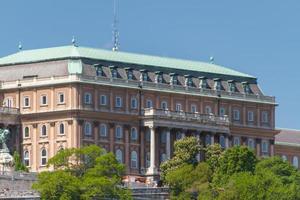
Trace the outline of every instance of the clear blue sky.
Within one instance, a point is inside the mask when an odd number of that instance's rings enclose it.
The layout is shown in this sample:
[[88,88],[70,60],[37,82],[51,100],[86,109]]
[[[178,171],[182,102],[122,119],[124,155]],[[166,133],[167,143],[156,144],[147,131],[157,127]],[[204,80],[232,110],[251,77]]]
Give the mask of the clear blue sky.
[[[276,126],[279,127],[300,129],[300,91],[299,87],[300,66],[298,57],[300,52],[300,1],[295,1],[254,0],[250,1],[230,0],[223,1],[217,0],[185,0],[119,0],[119,22],[121,50],[125,51],[197,60],[208,61],[210,56],[215,56],[215,62],[258,77],[258,81],[265,94],[275,96],[279,105],[276,110]],[[46,1],[36,0],[0,0],[0,57],[17,51],[18,42],[22,41],[24,49],[28,49],[63,45],[70,44],[73,35],[75,35],[79,45],[103,48],[111,48],[111,38],[113,14],[113,0],[50,0]]]

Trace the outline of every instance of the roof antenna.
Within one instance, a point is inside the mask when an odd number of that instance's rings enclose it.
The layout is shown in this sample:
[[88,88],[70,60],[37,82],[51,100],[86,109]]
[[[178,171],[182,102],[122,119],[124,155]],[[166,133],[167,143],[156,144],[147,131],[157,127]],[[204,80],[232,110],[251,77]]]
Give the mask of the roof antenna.
[[112,24],[113,28],[113,32],[112,30],[113,36],[113,46],[112,50],[114,51],[118,51],[119,49],[119,32],[117,26],[118,21],[117,16],[117,0],[114,0],[114,15],[113,26]]
[[213,64],[214,64],[214,57],[212,56],[210,56],[210,63]]
[[71,41],[73,46],[76,47],[77,47],[75,36],[73,36],[72,41]]
[[22,51],[23,47],[21,42],[20,41],[18,47],[19,51]]

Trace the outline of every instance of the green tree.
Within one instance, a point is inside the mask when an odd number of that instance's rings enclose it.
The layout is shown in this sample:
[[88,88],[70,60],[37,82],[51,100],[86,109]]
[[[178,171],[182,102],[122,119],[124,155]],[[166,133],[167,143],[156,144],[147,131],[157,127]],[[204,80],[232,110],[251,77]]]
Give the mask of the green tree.
[[125,170],[124,165],[120,164],[112,153],[105,153],[105,151],[96,145],[92,145],[76,149],[68,149],[58,152],[54,157],[49,160],[48,165],[50,168],[52,165],[55,170],[54,172],[44,172],[39,174],[37,183],[33,185],[33,188],[40,192],[43,199],[67,199],[69,192],[75,194],[68,199],[132,199],[129,191],[121,187],[122,176]]
[[209,146],[205,148],[205,160],[210,167],[210,168],[214,173],[219,166],[220,161],[223,151],[223,150],[219,144],[215,144],[213,145],[209,145]]
[[198,141],[196,137],[186,137],[180,140],[179,140],[174,143],[174,154],[173,158],[162,163],[160,167],[161,171],[161,177],[163,180],[165,176],[168,172],[173,170],[179,167],[184,164],[189,164],[194,165],[194,166],[198,164],[198,162],[196,158],[197,154],[200,152],[201,148]]
[[17,171],[23,171],[28,172],[28,169],[23,163],[18,152],[16,150],[13,155],[14,165],[14,170]]

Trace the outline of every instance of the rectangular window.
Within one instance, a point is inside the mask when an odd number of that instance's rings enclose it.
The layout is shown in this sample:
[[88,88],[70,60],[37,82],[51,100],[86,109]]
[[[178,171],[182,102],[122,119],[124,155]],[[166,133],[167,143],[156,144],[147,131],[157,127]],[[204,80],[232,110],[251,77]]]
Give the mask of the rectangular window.
[[85,93],[84,98],[84,103],[87,104],[92,104],[92,97],[91,93]]
[[240,138],[238,137],[234,137],[234,146],[240,146]]
[[46,95],[42,95],[41,98],[41,103],[39,104],[43,105],[47,105],[47,96]]
[[122,107],[122,98],[119,96],[117,96],[115,100],[116,100],[115,103],[115,107],[120,108]]
[[137,109],[137,100],[134,96],[132,99],[131,97],[131,108],[133,109]]
[[249,122],[253,122],[254,120],[254,112],[252,111],[248,111],[248,120]]
[[238,121],[239,119],[240,121],[240,111],[238,109],[234,109],[233,112],[233,119]]
[[61,104],[65,103],[64,93],[59,93],[58,96],[58,103]]
[[101,95],[100,98],[100,105],[107,105],[107,96],[105,95]]
[[23,100],[23,103],[24,107],[30,107],[30,100],[28,96],[25,96]]
[[268,116],[268,112],[267,111],[263,111],[262,114],[262,122],[264,123],[268,123],[268,119],[269,121]]
[[177,103],[176,106],[176,111],[179,112],[183,109],[180,107],[182,107],[180,103]]
[[191,107],[191,111],[192,113],[196,113],[197,111],[197,106],[194,104],[192,104]]
[[262,146],[262,152],[264,153],[268,153],[269,151],[269,146],[268,141],[264,140],[263,139],[261,144]]

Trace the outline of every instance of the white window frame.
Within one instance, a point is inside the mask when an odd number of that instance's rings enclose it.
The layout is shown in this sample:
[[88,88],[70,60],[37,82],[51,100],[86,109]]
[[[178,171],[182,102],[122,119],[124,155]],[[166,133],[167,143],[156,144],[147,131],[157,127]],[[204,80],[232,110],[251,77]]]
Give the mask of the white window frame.
[[116,155],[116,159],[119,163],[123,163],[123,153],[121,149],[117,149],[115,153]]
[[137,106],[138,102],[137,104],[137,98],[135,97],[131,97],[131,109],[137,109],[138,105]]
[[[123,131],[122,126],[118,125],[117,127],[116,125],[115,132],[115,136],[118,140],[119,139],[123,138]],[[119,133],[118,131],[119,129]]]
[[191,104],[191,113],[196,113],[197,111],[197,105],[195,104]]
[[89,122],[85,122],[84,125],[84,135],[87,136],[92,136],[92,124]]
[[269,113],[266,111],[262,111],[262,122],[264,123],[268,123],[269,121]]
[[132,127],[131,130],[131,135],[130,133],[131,140],[136,141],[138,138],[138,132],[136,127]]
[[[40,136],[42,137],[46,137],[48,134],[48,128],[46,124],[42,124],[44,125],[41,125],[40,132]],[[45,134],[44,135],[44,130],[45,130]],[[45,126],[45,129],[44,128]]]
[[238,109],[233,109],[233,118],[235,121],[239,121],[240,119],[240,110]]
[[92,104],[92,94],[89,92],[85,92],[84,95],[84,103],[88,105]]
[[[249,149],[255,149],[255,140],[252,138],[248,138],[247,141],[247,145]],[[252,146],[251,144],[252,141]]]
[[[24,137],[25,138],[30,138],[30,130],[29,126],[25,126],[24,129],[24,135],[23,133]],[[26,131],[28,128],[28,136],[26,136]]]
[[166,110],[168,109],[168,105],[167,101],[162,101],[161,104],[161,109]]
[[[58,131],[59,135],[64,135],[66,130],[64,129],[66,128],[64,123],[62,122],[60,123],[59,123],[58,127]],[[60,131],[62,131],[61,127],[62,128],[63,126],[63,132]]]
[[298,156],[293,156],[292,164],[294,167],[298,169],[299,167],[299,160]]
[[[40,101],[40,105],[44,106],[47,105],[48,105],[48,100],[47,95],[43,94],[45,95],[41,95]],[[44,99],[45,97],[45,101],[44,103]]]
[[182,104],[180,103],[176,103],[176,109],[175,107],[176,112],[181,112],[182,110]]
[[247,115],[248,122],[253,122],[254,120],[254,111],[249,111],[248,110]]
[[240,146],[240,137],[235,137],[234,136],[233,141],[234,146]]
[[7,107],[13,107],[14,106],[14,102],[12,97],[6,97],[4,101],[4,106]]
[[[107,125],[103,123],[99,125],[100,138],[101,137],[107,137]],[[104,129],[104,134],[103,132]]]
[[266,140],[262,140],[261,145],[262,153],[269,153],[269,142]]
[[122,97],[120,96],[116,96],[115,99],[115,107],[117,108],[121,108],[122,106]]
[[[41,152],[41,166],[46,166],[48,161],[48,153],[46,149],[47,148],[42,148],[40,152]],[[43,155],[43,152],[45,149],[46,155]]]
[[107,105],[107,95],[100,95],[100,105],[104,106]]
[[[58,104],[64,104],[65,102],[65,96],[64,92],[59,92],[58,95]],[[63,101],[60,100],[63,99]]]
[[151,99],[147,99],[146,104],[147,108],[153,108],[153,103]]
[[136,151],[132,151],[131,154],[131,168],[133,169],[137,169],[138,167],[138,156]]
[[31,166],[30,165],[30,154],[28,150],[25,150],[23,153],[23,164],[27,167]]
[[[27,108],[30,107],[30,97],[28,96],[24,96],[23,99],[23,107]],[[26,100],[28,100],[28,104],[27,105]]]

